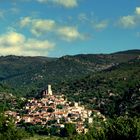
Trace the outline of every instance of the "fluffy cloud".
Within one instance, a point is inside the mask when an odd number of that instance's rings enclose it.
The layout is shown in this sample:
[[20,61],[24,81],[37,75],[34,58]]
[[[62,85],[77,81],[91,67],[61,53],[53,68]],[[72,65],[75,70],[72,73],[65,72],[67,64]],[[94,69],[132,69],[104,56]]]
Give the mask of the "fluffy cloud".
[[78,16],[78,20],[82,22],[86,22],[89,21],[89,20],[86,14],[84,13],[80,13]]
[[135,12],[133,15],[122,16],[119,20],[118,24],[122,27],[125,28],[132,28],[138,26],[140,22],[140,7],[136,7]]
[[85,39],[85,36],[81,33],[80,33],[76,27],[70,26],[65,26],[61,25],[55,21],[50,19],[33,19],[30,17],[26,17],[22,19],[21,18],[20,25],[22,27],[29,27],[29,29],[33,35],[37,36],[38,37],[42,35],[49,34],[50,32],[53,33],[54,36],[56,36],[61,39],[67,41],[73,41],[79,39]]
[[51,3],[62,6],[66,8],[72,8],[77,6],[78,4],[78,0],[37,0],[38,2],[43,3]]
[[61,5],[68,8],[76,7],[78,5],[77,0],[54,0],[54,3]]
[[69,41],[73,41],[79,39],[84,39],[84,36],[78,32],[80,31],[76,30],[78,29],[74,27],[64,26],[66,27],[62,27],[57,30],[58,35],[64,40]]
[[133,27],[136,26],[137,22],[136,21],[135,16],[129,16],[131,15],[127,16],[124,16],[120,18],[119,23],[119,24],[125,28]]
[[94,23],[93,21],[93,27],[97,30],[102,30],[106,28],[107,28],[108,24],[108,21],[106,20],[104,20],[100,22],[96,22]]
[[140,15],[140,7],[136,7],[136,9],[135,13],[138,15]]
[[38,56],[42,55],[46,56],[50,50],[54,48],[55,44],[47,40],[38,40],[31,38],[27,39],[24,35],[13,31],[9,32],[5,34],[0,35],[0,55],[10,55],[8,54],[17,55],[22,55],[29,56],[27,55],[34,56]]
[[33,20],[32,24],[32,28],[31,31],[34,35],[38,36],[53,30],[55,26],[55,21],[53,20],[46,20],[36,19],[38,20]]
[[21,27],[25,27],[28,26],[31,22],[31,18],[29,17],[24,17],[24,18],[20,20],[20,25]]
[[47,34],[46,33],[51,31],[54,30],[55,25],[55,21],[53,20],[46,19],[48,20],[44,19],[33,19],[29,17],[24,17],[26,18],[21,19],[20,24],[21,27],[25,27],[30,26],[31,29],[30,29],[32,33],[33,34],[37,36],[39,36],[43,34]]

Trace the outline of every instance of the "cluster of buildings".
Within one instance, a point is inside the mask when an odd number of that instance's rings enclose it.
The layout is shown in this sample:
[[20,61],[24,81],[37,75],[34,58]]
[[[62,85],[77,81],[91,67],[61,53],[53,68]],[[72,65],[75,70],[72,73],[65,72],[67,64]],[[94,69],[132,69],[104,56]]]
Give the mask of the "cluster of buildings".
[[[48,89],[43,91],[42,94],[42,98],[38,99],[33,98],[33,99],[28,100],[28,101],[25,106],[24,109],[25,114],[21,115],[18,115],[18,113],[12,112],[7,112],[8,115],[11,115],[15,117],[16,119],[16,123],[20,123],[22,121],[26,122],[24,123],[29,123],[34,125],[37,124],[48,127],[51,127],[52,125],[57,127],[64,128],[66,123],[71,123],[75,124],[76,128],[76,131],[79,133],[86,133],[88,130],[86,124],[92,124],[93,122],[93,110],[91,110],[85,109],[85,107],[80,105],[76,102],[68,102],[65,96],[63,95],[53,95],[51,87],[51,85],[48,85]],[[96,111],[97,113],[97,115],[101,115],[100,112]]]

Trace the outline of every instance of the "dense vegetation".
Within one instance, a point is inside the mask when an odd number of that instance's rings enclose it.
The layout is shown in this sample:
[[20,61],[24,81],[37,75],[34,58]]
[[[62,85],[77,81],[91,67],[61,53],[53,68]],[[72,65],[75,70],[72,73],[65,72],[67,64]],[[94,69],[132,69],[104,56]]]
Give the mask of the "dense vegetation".
[[[62,139],[89,140],[87,139],[96,140],[115,140],[119,139],[132,140],[139,140],[140,138],[140,65],[140,50],[134,50],[132,51],[128,51],[105,55],[104,54],[96,55],[90,54],[86,55],[66,56],[59,58],[31,57],[22,57],[12,56],[0,57],[0,139],[5,140],[16,140],[25,139],[36,134],[48,136],[50,135],[57,136],[57,139]],[[107,117],[107,121],[105,122],[99,119],[95,118],[87,134],[81,135],[77,134],[73,125],[69,124],[63,129],[59,130],[52,127],[49,129],[38,125],[22,124],[23,129],[17,128],[14,124],[14,119],[5,117],[2,112],[8,110],[18,111],[23,107],[26,101],[25,99],[17,98],[20,96],[24,96],[28,97],[37,95],[49,83],[53,84],[53,91],[58,94],[60,93],[66,94],[69,100],[79,102],[89,108],[99,110]],[[51,124],[56,122],[47,122]],[[11,95],[11,93],[15,94],[16,96]],[[25,112],[19,111],[20,114]],[[47,111],[54,111],[50,109]]]
[[94,121],[93,125],[87,134],[81,135],[76,135],[71,139],[76,140],[109,140],[116,140],[120,139],[121,140],[139,140],[140,138],[140,118],[130,118],[126,116],[122,117],[121,115],[120,117],[112,119],[109,119],[107,123],[102,122],[98,121]]
[[[94,119],[93,123],[90,127],[89,131],[85,134],[77,134],[75,128],[73,124],[66,124],[65,128],[60,129],[60,130],[55,127],[47,128],[43,127],[39,125],[32,125],[26,124],[25,126],[25,130],[20,128],[17,128],[14,123],[14,121],[13,119],[8,117],[8,118],[2,115],[0,115],[0,139],[5,140],[18,140],[27,139],[33,136],[35,135],[33,134],[38,134],[41,136],[45,136],[43,137],[35,138],[35,140],[40,140],[40,139],[44,140],[48,139],[53,140],[57,139],[58,140],[63,140],[61,139],[70,140],[90,140],[88,139],[95,140],[116,140],[120,139],[131,140],[139,140],[140,138],[140,118],[135,117],[131,118],[127,116],[124,116],[116,117],[113,119],[109,119],[105,122],[102,121],[98,119]],[[57,136],[56,138],[54,137],[50,137],[50,135]],[[28,134],[27,132],[28,130]]]
[[[83,54],[72,56],[64,56],[60,58],[56,58],[36,57],[32,57],[10,56],[1,56],[0,59],[0,81],[1,85],[8,86],[8,89],[11,89],[12,92],[19,95],[24,95],[28,94],[29,95],[33,94],[33,95],[39,91],[43,88],[47,86],[48,83],[54,84],[59,83],[67,79],[68,80],[77,79],[83,76],[93,73],[97,71],[101,71],[105,69],[107,69],[115,65],[119,64],[123,62],[127,62],[139,56],[140,55],[140,51],[138,50],[130,50],[132,51],[120,52],[112,54],[91,54],[83,55]],[[5,91],[4,89],[0,87],[0,91]]]
[[87,104],[88,107],[99,110],[104,114],[110,117],[114,117],[112,116],[117,115],[119,116],[121,115],[128,114],[134,116],[139,116],[140,108],[140,58],[129,61],[128,63],[124,63],[117,66],[115,66],[107,70],[93,74],[90,75],[70,82],[64,82],[59,85],[58,84],[59,90],[57,89],[58,92],[63,93],[67,95],[69,99],[81,102],[83,104]]
[[22,129],[16,127],[14,121],[14,119],[9,117],[7,117],[1,113],[0,114],[0,140],[21,140],[21,139],[29,137],[29,134],[25,131]]

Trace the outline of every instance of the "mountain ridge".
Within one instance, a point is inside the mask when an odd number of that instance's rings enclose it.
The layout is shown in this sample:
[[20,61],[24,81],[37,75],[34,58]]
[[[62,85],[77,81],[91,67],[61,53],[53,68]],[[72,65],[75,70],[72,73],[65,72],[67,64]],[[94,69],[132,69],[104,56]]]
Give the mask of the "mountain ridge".
[[140,79],[139,81],[140,75],[140,59],[139,57],[137,58],[125,63],[122,63],[111,68],[103,71],[94,73],[95,74],[90,74],[84,77],[81,77],[80,79],[64,82],[58,85],[58,89],[55,90],[59,92],[57,93],[62,93],[68,97],[71,101],[75,101],[80,102],[87,105],[87,107],[92,108],[99,110],[104,114],[110,117],[112,117],[115,115],[120,116],[118,115],[123,115],[128,114],[134,116],[139,116],[140,106]]
[[37,57],[15,56],[11,55],[7,56],[1,56],[0,59],[0,83],[6,85],[7,85],[13,89],[18,90],[17,93],[25,95],[26,93],[30,94],[37,90],[42,88],[46,86],[48,83],[53,84],[59,83],[63,81],[74,79],[77,79],[83,76],[85,76],[96,72],[105,70],[115,66],[121,63],[124,63],[139,57],[140,53],[140,50],[128,50],[128,51],[113,53],[115,54],[84,54],[72,55],[74,56],[69,55],[58,58],[43,57],[37,56]]

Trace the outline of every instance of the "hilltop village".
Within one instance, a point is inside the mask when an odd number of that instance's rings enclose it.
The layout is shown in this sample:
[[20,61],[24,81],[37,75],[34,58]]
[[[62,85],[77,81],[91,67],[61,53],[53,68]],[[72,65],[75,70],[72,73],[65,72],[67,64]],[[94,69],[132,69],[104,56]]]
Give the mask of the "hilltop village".
[[41,95],[42,95],[40,99],[34,99],[36,98],[31,99],[30,98],[23,109],[23,111],[26,113],[22,114],[22,115],[16,112],[8,111],[4,112],[7,114],[5,115],[11,115],[15,118],[15,122],[18,126],[21,122],[28,123],[29,123],[33,125],[37,124],[48,127],[55,126],[58,128],[64,128],[66,123],[70,123],[75,124],[76,129],[77,133],[86,133],[88,130],[87,123],[88,125],[93,123],[93,117],[99,117],[103,119],[103,121],[106,121],[106,119],[99,111],[86,109],[85,108],[83,105],[80,105],[76,102],[71,102],[67,101],[67,98],[63,95],[53,95],[52,88],[51,90],[51,85],[48,85],[48,89],[43,91]]

